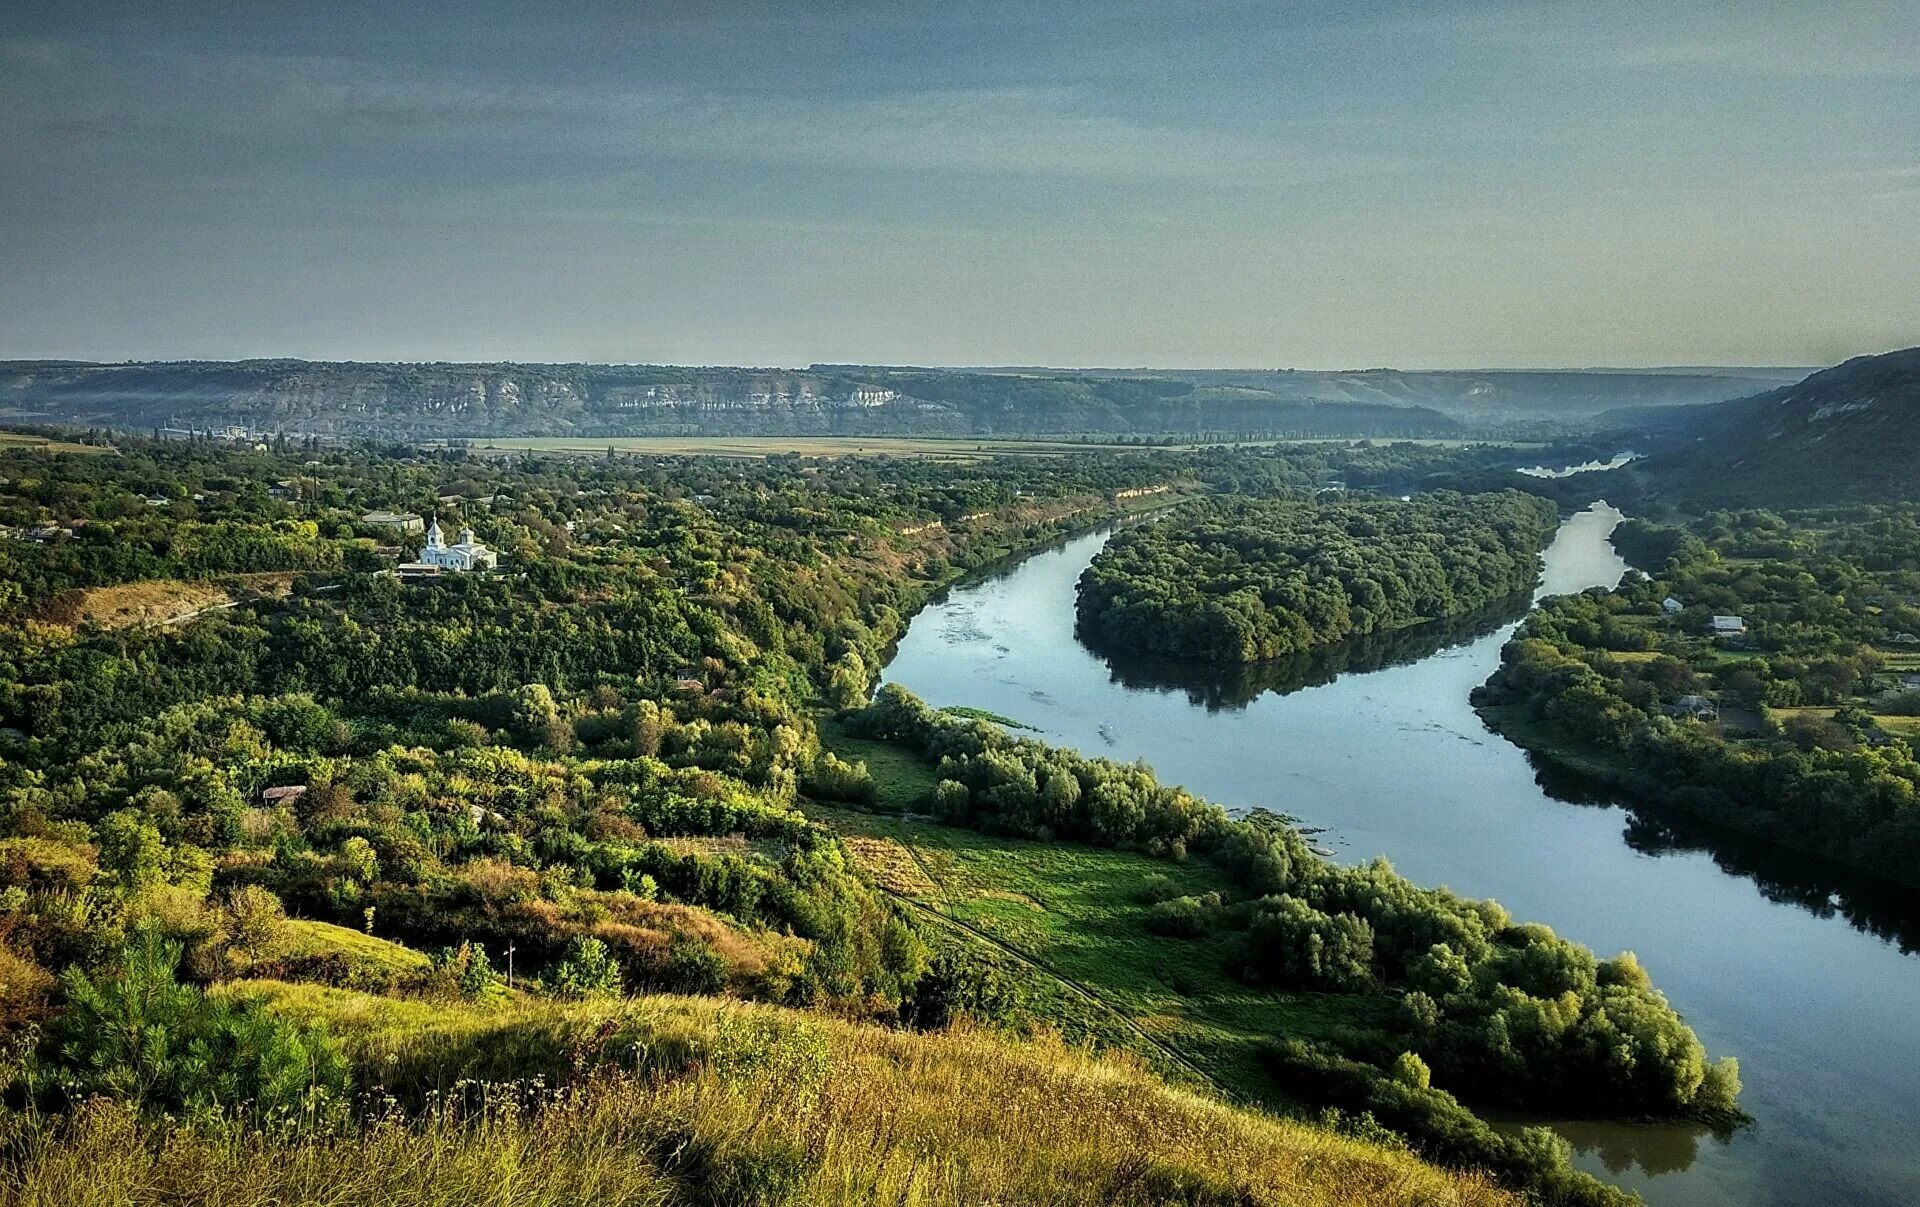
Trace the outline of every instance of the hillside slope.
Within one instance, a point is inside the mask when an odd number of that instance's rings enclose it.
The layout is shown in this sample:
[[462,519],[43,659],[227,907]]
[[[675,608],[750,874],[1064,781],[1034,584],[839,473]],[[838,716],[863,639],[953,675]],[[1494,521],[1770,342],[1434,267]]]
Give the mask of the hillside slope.
[[533,1001],[440,1005],[314,987],[253,981],[230,991],[265,998],[273,1012],[328,1024],[366,1084],[383,1085],[405,1102],[430,1086],[474,1087],[460,1078],[545,1075],[556,1085],[589,1068],[597,1077],[540,1095],[468,1092],[412,1127],[398,1118],[360,1133],[293,1139],[262,1131],[236,1140],[216,1131],[172,1134],[164,1145],[121,1109],[101,1104],[58,1133],[42,1132],[20,1142],[19,1178],[0,1203],[108,1204],[214,1200],[231,1204],[374,1202],[514,1204],[573,1202],[871,1204],[1231,1204],[1303,1207],[1502,1205],[1521,1201],[1472,1175],[1443,1171],[1407,1155],[1172,1089],[1128,1063],[1093,1059],[1058,1044],[1017,1044],[982,1033],[918,1034],[857,1025],[781,1008],[672,996],[566,1004]]
[[1698,409],[1665,424],[1642,415],[1638,426],[1667,446],[1643,466],[1672,498],[1724,505],[1815,505],[1828,502],[1920,498],[1920,347],[1850,360],[1768,393]]

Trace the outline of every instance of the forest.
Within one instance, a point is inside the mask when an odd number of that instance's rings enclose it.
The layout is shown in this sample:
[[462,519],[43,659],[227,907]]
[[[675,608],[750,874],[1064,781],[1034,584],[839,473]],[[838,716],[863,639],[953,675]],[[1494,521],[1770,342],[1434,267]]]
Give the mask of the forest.
[[1222,663],[1259,662],[1298,654],[1348,639],[1459,618],[1531,589],[1540,571],[1539,552],[1556,528],[1558,512],[1550,502],[1516,490],[1484,495],[1424,494],[1405,502],[1355,494],[1305,500],[1210,500],[1119,536],[1098,555],[1080,580],[1077,607],[1081,629],[1092,639],[1124,649]]

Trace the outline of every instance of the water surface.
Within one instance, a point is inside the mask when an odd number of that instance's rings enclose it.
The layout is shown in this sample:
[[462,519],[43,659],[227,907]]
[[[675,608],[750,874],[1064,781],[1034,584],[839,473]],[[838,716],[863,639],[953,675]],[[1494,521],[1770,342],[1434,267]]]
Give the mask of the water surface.
[[[1519,918],[1542,921],[1606,955],[1631,948],[1715,1053],[1739,1056],[1755,1125],[1725,1139],[1697,1127],[1557,1123],[1578,1148],[1580,1166],[1640,1191],[1654,1204],[1920,1203],[1920,970],[1912,896],[1827,865],[1617,801],[1569,777],[1540,773],[1528,756],[1485,728],[1467,698],[1498,664],[1498,651],[1526,604],[1443,631],[1398,635],[1295,664],[1221,672],[1149,659],[1108,659],[1074,636],[1074,581],[1111,533],[1082,535],[950,592],[916,617],[885,674],[935,704],[986,707],[1040,729],[1042,740],[1124,760],[1146,758],[1164,778],[1231,807],[1263,806],[1298,816],[1345,862],[1384,855],[1412,879],[1502,901]],[[1605,538],[1621,515],[1600,504],[1566,521],[1548,553],[1543,594],[1614,585],[1626,568]]]

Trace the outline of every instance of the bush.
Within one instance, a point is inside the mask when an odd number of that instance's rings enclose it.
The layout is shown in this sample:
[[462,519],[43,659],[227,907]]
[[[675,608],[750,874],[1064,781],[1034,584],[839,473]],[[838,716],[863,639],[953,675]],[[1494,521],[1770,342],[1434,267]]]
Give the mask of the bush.
[[1177,888],[1168,876],[1158,873],[1151,873],[1142,879],[1139,892],[1140,899],[1148,904],[1158,904],[1180,895]]
[[1901,716],[1920,716],[1920,691],[1906,691],[1892,698],[1877,708],[1882,715]]
[[432,967],[428,975],[429,991],[440,997],[458,997],[476,1001],[493,1000],[505,995],[505,985],[499,974],[492,968],[484,948],[477,943],[465,942],[456,947],[446,948],[432,954]]
[[711,947],[697,939],[679,934],[672,941],[658,974],[659,987],[667,991],[694,994],[714,994],[725,989],[729,980],[730,968],[726,960]]
[[990,1025],[1011,1022],[1021,1009],[1017,987],[993,968],[952,951],[941,951],[915,983],[901,1005],[901,1018],[907,1025],[926,1030],[942,1029],[961,1017]]
[[567,997],[617,996],[622,990],[622,979],[619,967],[606,944],[597,938],[584,936],[573,939],[565,956],[553,973],[554,992]]
[[1224,912],[1220,893],[1211,892],[1202,896],[1184,896],[1162,901],[1152,906],[1148,912],[1147,928],[1155,933],[1172,937],[1191,938],[1203,937],[1216,929]]

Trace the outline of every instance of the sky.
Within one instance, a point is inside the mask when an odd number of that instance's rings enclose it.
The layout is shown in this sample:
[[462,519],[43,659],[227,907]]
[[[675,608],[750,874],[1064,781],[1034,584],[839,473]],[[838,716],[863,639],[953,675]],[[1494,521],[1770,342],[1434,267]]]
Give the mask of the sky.
[[0,0],[0,357],[587,361],[783,365],[815,362],[1352,368],[1818,363],[1920,342],[1920,0],[1380,4],[1156,0],[907,0],[283,4]]

